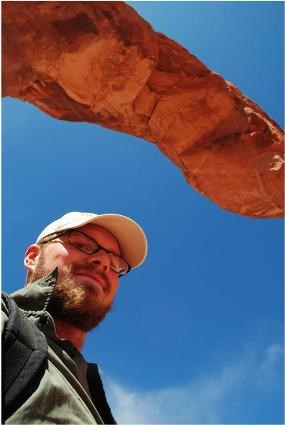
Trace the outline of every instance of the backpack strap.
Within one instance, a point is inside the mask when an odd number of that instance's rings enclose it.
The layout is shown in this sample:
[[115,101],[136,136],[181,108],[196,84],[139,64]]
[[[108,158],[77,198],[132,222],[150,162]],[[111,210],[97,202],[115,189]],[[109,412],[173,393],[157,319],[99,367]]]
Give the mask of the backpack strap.
[[111,410],[107,401],[102,381],[99,373],[97,364],[93,363],[88,363],[87,376],[87,380],[91,397],[93,402],[97,409],[102,419],[104,424],[117,424],[112,414]]
[[47,367],[47,342],[45,337],[41,331],[30,321],[26,317],[21,311],[13,299],[6,294],[2,292],[2,298],[9,312],[8,322],[7,322],[2,335],[2,390],[4,405],[2,405],[2,424],[10,416],[32,395],[39,385]]

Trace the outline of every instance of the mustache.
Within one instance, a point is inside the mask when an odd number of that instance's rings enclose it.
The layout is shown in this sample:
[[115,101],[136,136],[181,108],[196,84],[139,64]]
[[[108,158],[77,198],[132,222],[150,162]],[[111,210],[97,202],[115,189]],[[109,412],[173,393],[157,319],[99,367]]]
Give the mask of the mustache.
[[109,291],[110,287],[110,283],[105,273],[97,269],[97,266],[91,263],[92,264],[72,264],[70,267],[70,272],[73,274],[82,273],[86,272],[88,274],[89,271],[92,274],[98,275],[101,280],[103,281],[105,288],[106,291]]

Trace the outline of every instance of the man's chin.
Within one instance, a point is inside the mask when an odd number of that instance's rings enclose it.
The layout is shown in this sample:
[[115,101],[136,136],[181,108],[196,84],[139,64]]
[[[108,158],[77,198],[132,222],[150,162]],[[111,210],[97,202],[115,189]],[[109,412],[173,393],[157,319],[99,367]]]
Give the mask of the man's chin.
[[57,283],[52,294],[49,305],[47,309],[49,311],[53,318],[66,322],[86,332],[89,331],[98,325],[104,318],[111,308],[111,306],[106,306],[104,303],[105,296],[102,288],[90,281],[90,280],[80,283],[74,279],[66,279]]

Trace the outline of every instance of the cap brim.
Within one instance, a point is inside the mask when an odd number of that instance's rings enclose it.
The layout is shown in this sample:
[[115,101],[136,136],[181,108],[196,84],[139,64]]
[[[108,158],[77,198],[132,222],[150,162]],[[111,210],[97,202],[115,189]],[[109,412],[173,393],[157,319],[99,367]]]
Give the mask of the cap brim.
[[103,227],[112,233],[118,241],[121,249],[121,256],[126,259],[126,260],[132,268],[136,268],[144,262],[147,254],[147,240],[144,232],[140,226],[134,221],[128,217],[117,214],[104,214],[98,215],[94,214],[92,217],[90,213],[89,217],[79,217],[71,222],[59,226],[61,227],[47,233],[44,231],[40,234],[37,240],[37,243],[44,237],[57,231],[62,231],[70,229],[77,228],[89,223],[95,223]]

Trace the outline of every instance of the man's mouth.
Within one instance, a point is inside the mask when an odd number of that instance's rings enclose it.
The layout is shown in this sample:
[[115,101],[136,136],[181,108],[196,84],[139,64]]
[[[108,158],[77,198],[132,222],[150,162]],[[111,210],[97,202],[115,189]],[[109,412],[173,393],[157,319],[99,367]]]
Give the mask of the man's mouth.
[[75,276],[83,276],[88,278],[88,280],[90,280],[97,285],[101,287],[101,288],[104,292],[107,290],[108,286],[104,279],[100,276],[93,274],[86,273],[85,271],[81,271],[83,272],[79,272],[75,273]]

